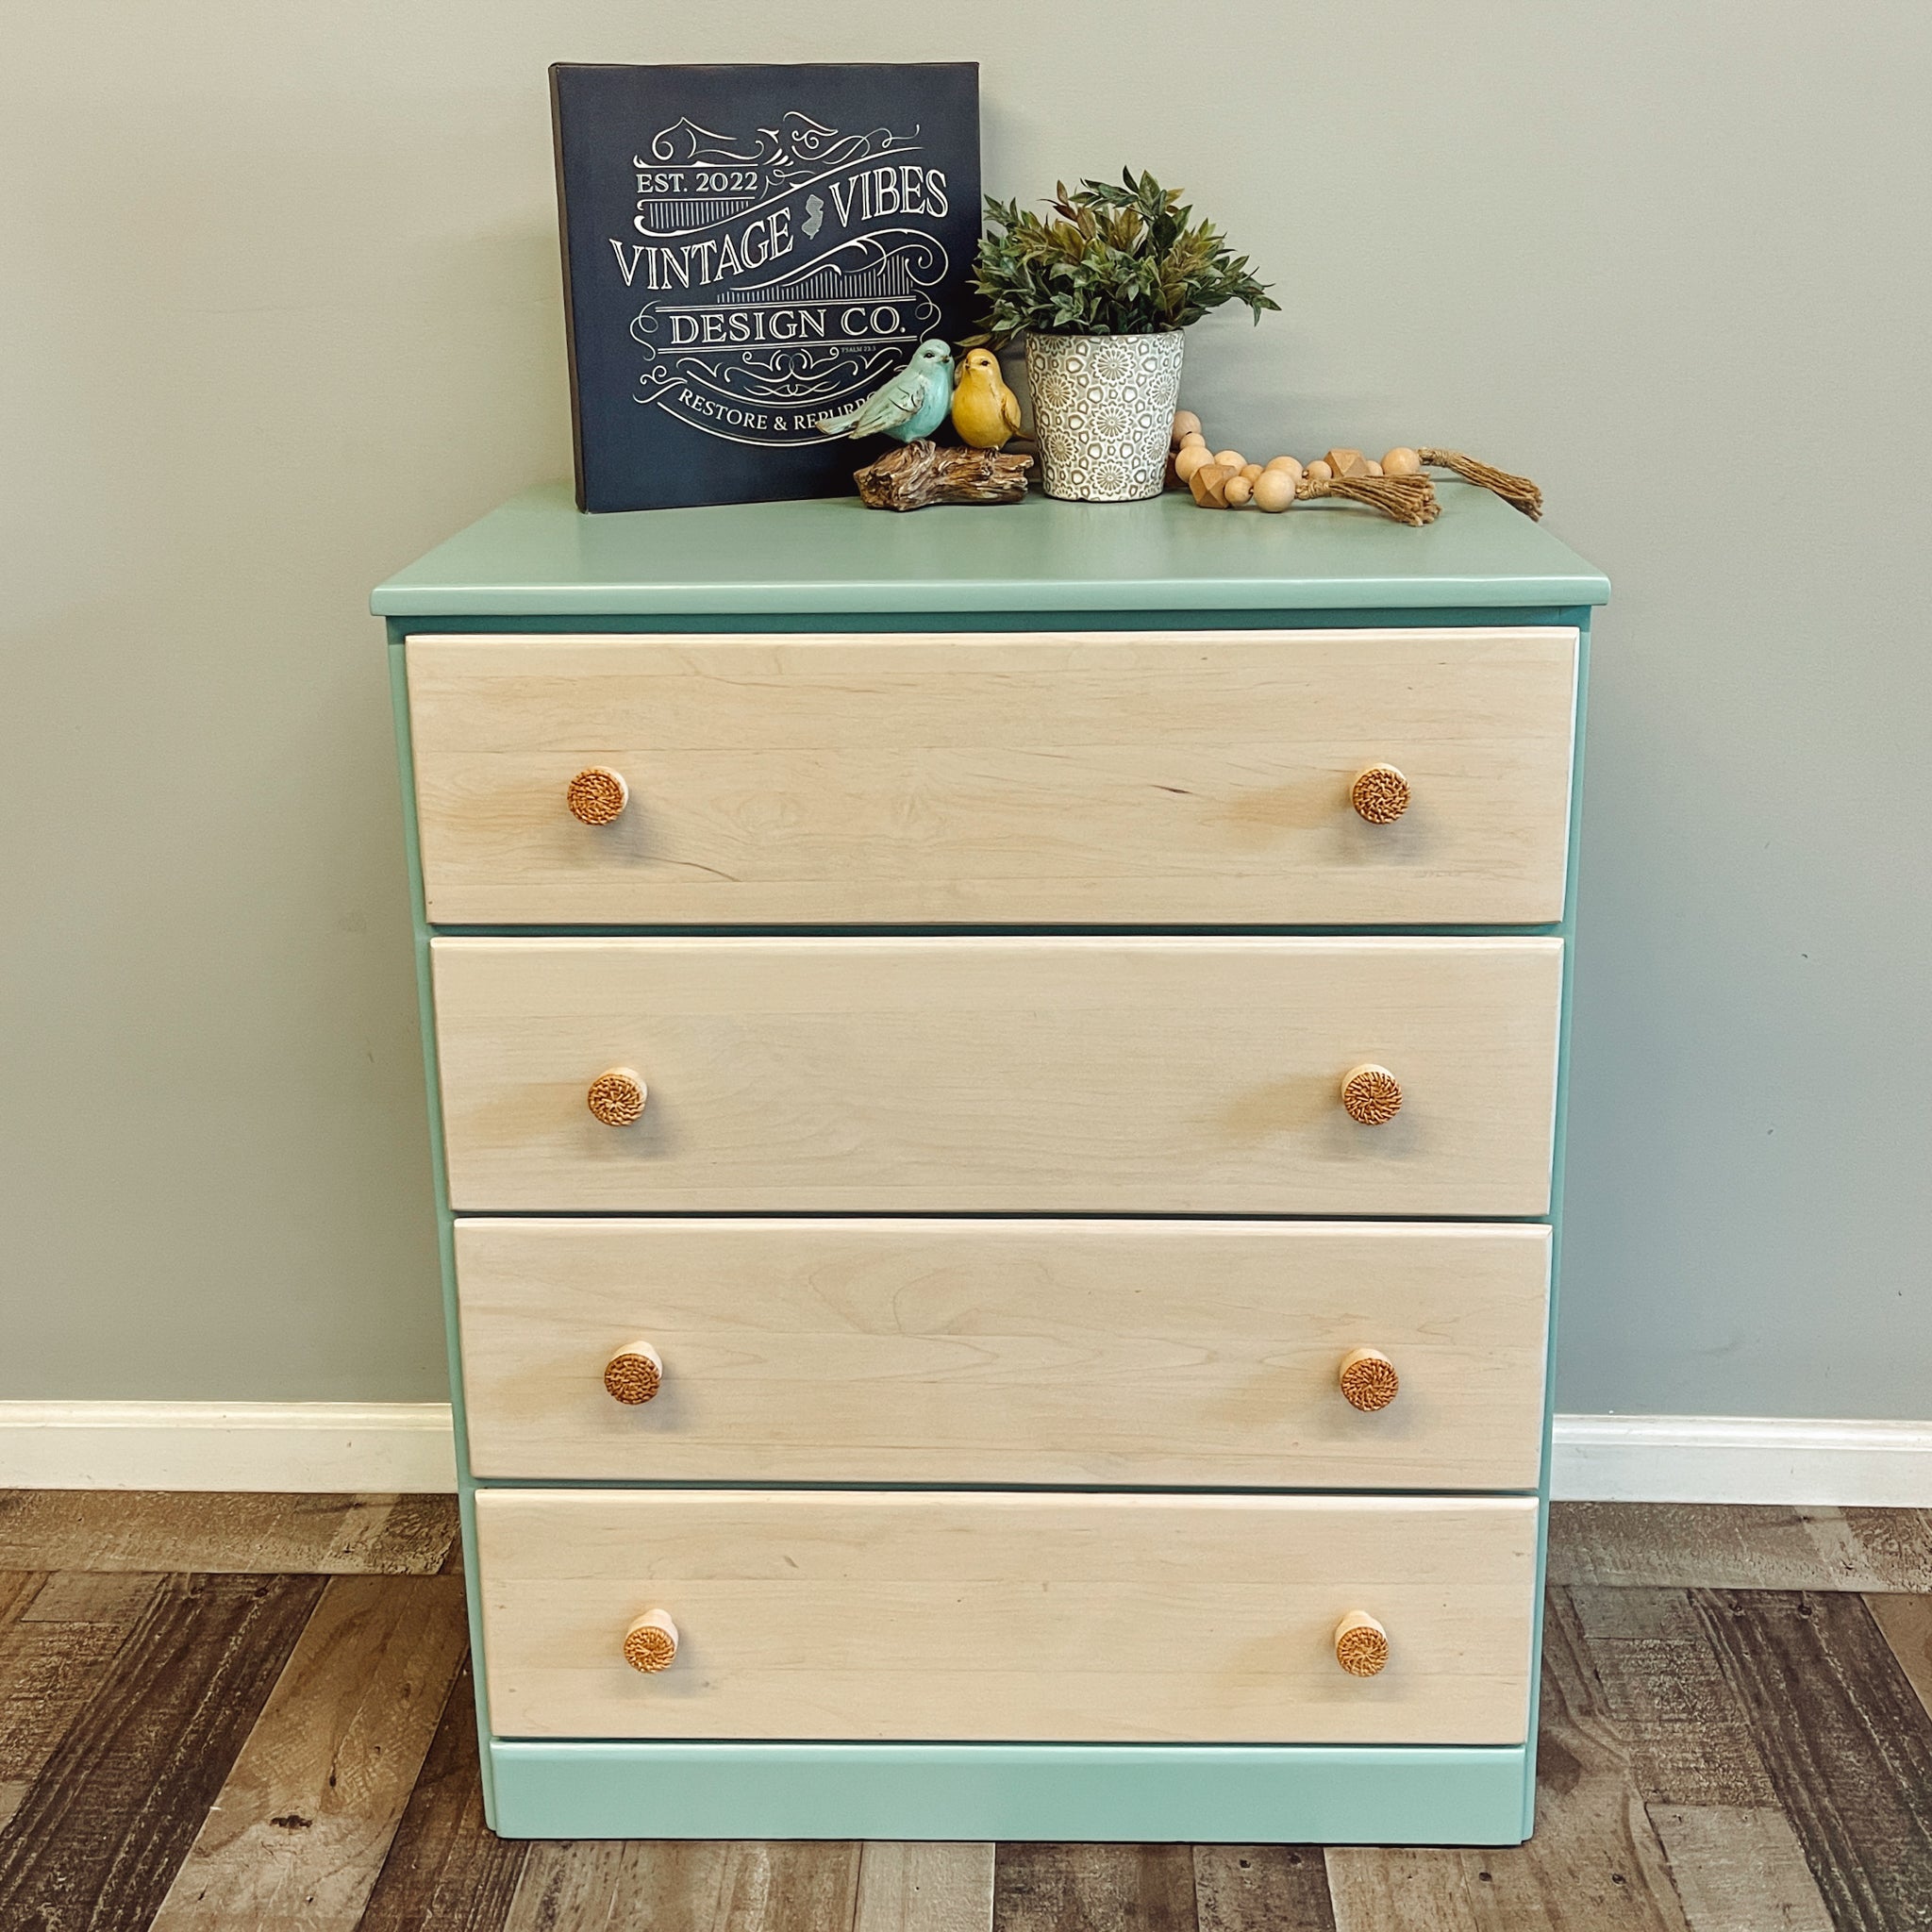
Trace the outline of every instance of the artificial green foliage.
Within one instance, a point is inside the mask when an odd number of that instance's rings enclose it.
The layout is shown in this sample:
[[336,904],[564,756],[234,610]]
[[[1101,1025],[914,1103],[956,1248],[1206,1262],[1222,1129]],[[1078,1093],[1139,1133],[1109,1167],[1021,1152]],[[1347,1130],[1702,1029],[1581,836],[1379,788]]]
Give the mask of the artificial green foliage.
[[987,196],[987,230],[979,244],[973,280],[986,306],[981,331],[964,345],[1003,344],[1025,333],[1086,336],[1159,332],[1180,329],[1230,300],[1245,303],[1257,322],[1263,310],[1278,308],[1243,258],[1235,256],[1213,223],[1193,221],[1192,209],[1144,172],[1138,178],[1126,169],[1120,186],[1088,178],[1074,193],[1058,183],[1049,220]]

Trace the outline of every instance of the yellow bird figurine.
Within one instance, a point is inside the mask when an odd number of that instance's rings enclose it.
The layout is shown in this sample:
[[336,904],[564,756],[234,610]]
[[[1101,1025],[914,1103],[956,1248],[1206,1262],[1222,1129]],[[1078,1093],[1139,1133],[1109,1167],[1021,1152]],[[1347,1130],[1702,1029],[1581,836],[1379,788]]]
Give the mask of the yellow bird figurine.
[[1021,417],[1017,398],[1003,380],[996,358],[983,347],[966,353],[954,391],[950,412],[953,425],[966,444],[980,448],[997,450],[1021,430]]

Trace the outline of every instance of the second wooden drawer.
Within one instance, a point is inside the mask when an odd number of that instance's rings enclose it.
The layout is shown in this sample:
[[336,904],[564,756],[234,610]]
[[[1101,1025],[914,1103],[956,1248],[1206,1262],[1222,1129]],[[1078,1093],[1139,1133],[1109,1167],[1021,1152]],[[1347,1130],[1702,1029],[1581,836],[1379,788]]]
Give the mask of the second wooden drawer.
[[533,1478],[1168,1485],[1285,1488],[1533,1489],[1540,1463],[1550,1233],[1546,1226],[1300,1223],[648,1218],[641,1221],[463,1220],[456,1229],[470,1461],[479,1475]]
[[[437,939],[431,945],[450,1194],[458,1209],[1079,1211],[1534,1216],[1548,1208],[1561,961],[1558,939],[980,938],[950,939]],[[1343,1105],[1344,1079],[1364,1063],[1388,1070],[1400,1108],[1380,1124],[1361,1124]]]

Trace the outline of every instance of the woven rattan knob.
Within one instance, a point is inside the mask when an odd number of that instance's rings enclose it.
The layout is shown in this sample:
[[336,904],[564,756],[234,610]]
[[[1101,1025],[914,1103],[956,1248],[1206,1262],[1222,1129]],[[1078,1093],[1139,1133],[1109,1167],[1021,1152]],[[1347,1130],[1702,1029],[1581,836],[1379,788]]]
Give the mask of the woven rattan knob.
[[643,1113],[647,1092],[643,1079],[628,1068],[616,1068],[606,1071],[594,1079],[588,1090],[587,1104],[592,1116],[607,1125],[623,1126],[634,1124]]
[[616,1353],[606,1365],[603,1379],[606,1390],[614,1400],[625,1406],[638,1406],[649,1402],[659,1392],[663,1376],[662,1359],[654,1347],[646,1341],[637,1341]]
[[1358,773],[1352,783],[1350,796],[1355,810],[1366,822],[1375,824],[1391,824],[1399,819],[1408,808],[1411,796],[1409,784],[1403,773],[1391,764],[1374,764]]
[[619,773],[605,767],[591,767],[578,772],[569,783],[566,795],[568,807],[573,815],[588,825],[602,825],[611,823],[625,810],[628,800],[627,783]]
[[1351,1406],[1363,1412],[1374,1412],[1385,1408],[1396,1399],[1400,1386],[1398,1374],[1390,1358],[1378,1351],[1364,1347],[1350,1352],[1341,1362],[1337,1377],[1341,1391]]
[[625,1662],[640,1673],[652,1674],[666,1670],[676,1657],[679,1639],[675,1624],[665,1609],[653,1607],[633,1621],[625,1634],[623,1652]]
[[1346,1613],[1338,1624],[1334,1634],[1335,1654],[1340,1666],[1352,1676],[1368,1677],[1379,1674],[1388,1663],[1390,1649],[1387,1632],[1377,1620],[1366,1612],[1357,1610]]
[[1341,1096],[1343,1107],[1353,1120],[1364,1125],[1382,1125],[1392,1120],[1399,1110],[1402,1103],[1402,1090],[1394,1075],[1387,1068],[1372,1063],[1365,1063],[1351,1070],[1341,1082]]

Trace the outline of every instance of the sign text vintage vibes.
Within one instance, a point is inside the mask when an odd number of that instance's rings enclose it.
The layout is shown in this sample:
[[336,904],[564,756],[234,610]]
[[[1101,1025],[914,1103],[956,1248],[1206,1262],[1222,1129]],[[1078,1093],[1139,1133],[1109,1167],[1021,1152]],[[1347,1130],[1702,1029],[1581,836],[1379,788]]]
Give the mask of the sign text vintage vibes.
[[[958,330],[978,217],[976,75],[973,68],[879,68],[558,70],[655,76],[655,97],[678,105],[678,77],[731,77],[744,97],[741,115],[721,114],[716,97],[629,125],[630,146],[597,155],[596,205],[608,213],[598,253],[596,308],[622,301],[629,347],[625,401],[712,441],[791,453],[796,486],[758,494],[809,494],[848,482],[850,458],[839,453],[828,472],[817,419],[849,407],[898,369],[921,339]],[[586,268],[577,233],[571,232],[571,275],[580,444],[593,433],[583,387]],[[560,160],[566,171],[567,225],[576,201],[563,94],[559,92]],[[936,78],[947,84],[940,100],[920,100]],[[863,77],[858,88],[828,86],[831,77]],[[758,95],[784,105],[759,113]],[[863,108],[862,121],[831,109]]]

